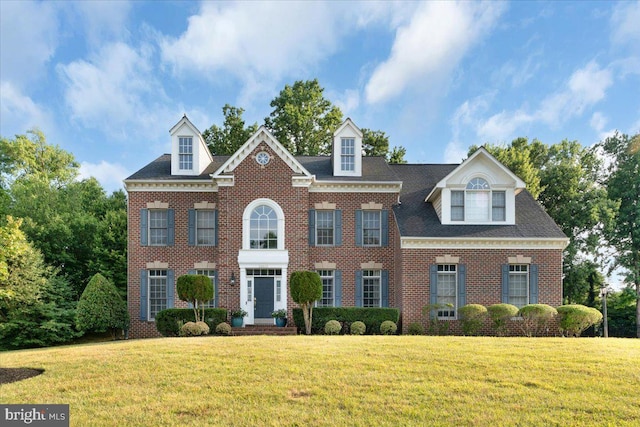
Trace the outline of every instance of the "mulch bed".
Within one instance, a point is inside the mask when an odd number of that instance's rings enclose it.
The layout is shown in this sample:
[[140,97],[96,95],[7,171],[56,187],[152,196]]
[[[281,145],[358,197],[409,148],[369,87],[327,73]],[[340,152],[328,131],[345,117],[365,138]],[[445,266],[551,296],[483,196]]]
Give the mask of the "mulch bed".
[[23,380],[42,374],[45,369],[24,368],[4,368],[0,367],[0,384],[5,384],[19,381]]

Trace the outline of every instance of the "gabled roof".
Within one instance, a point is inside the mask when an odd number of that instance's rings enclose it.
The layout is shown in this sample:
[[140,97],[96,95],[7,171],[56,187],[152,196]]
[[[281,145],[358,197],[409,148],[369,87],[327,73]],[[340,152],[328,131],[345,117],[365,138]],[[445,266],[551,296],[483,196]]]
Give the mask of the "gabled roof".
[[520,191],[526,188],[526,184],[516,175],[509,169],[500,162],[488,151],[483,147],[481,147],[468,158],[454,168],[445,176],[437,182],[430,193],[426,196],[425,201],[432,201],[435,196],[439,193],[441,189],[446,187],[449,179],[472,164],[482,158],[486,159],[505,174],[507,176],[515,183],[516,194]]
[[477,238],[488,239],[495,238],[520,239],[524,238],[543,239],[566,239],[565,235],[554,221],[528,191],[523,190],[515,198],[516,219],[514,225],[467,225],[463,224],[449,225],[443,225],[440,220],[432,203],[426,200],[428,195],[433,193],[438,183],[453,172],[458,169],[460,165],[448,164],[390,164],[397,177],[403,184],[400,199],[401,203],[393,207],[401,237],[436,238],[461,238],[472,239]]
[[172,135],[178,128],[184,124],[188,125],[195,132],[193,133],[201,134],[200,132],[194,124],[190,121],[185,113],[181,119],[168,131]]
[[235,169],[246,157],[250,155],[257,146],[261,143],[265,143],[291,168],[294,173],[302,176],[311,177],[311,175],[282,144],[277,141],[275,137],[271,134],[265,126],[261,126],[248,140],[213,173],[212,177],[215,178],[223,175],[232,173]]

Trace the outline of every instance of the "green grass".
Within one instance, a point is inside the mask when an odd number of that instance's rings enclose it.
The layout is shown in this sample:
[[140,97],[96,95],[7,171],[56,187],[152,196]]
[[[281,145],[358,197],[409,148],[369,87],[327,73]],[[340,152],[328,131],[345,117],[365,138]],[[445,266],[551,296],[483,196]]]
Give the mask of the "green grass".
[[44,368],[46,373],[27,380],[0,386],[1,403],[70,403],[71,425],[159,426],[163,425],[278,426],[288,425],[365,426],[442,425],[471,426],[640,425],[640,340],[606,339],[427,337],[405,336],[297,336],[291,337],[173,338],[127,341],[0,353],[0,366]]

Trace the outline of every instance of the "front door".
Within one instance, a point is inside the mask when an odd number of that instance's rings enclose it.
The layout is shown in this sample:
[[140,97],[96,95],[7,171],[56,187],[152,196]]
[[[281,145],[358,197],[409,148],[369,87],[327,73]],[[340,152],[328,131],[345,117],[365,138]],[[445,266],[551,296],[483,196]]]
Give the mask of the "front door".
[[274,277],[254,277],[254,319],[267,318],[271,318],[271,314],[274,309]]

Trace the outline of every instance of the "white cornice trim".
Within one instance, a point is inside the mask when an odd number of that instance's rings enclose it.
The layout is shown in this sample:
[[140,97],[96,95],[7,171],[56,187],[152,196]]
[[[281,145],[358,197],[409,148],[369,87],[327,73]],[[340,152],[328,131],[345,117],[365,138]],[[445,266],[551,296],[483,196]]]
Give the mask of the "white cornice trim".
[[519,239],[515,238],[441,238],[419,237],[401,237],[401,249],[467,249],[471,248],[476,249],[555,249],[564,250],[570,239],[564,238],[523,238]]
[[210,180],[164,180],[160,181],[156,180],[138,180],[124,181],[125,190],[128,192],[150,192],[159,191],[188,192],[217,192],[218,190],[217,185]]
[[402,186],[402,182],[400,181],[385,182],[367,181],[314,181],[308,191],[317,193],[324,192],[347,193],[400,193]]

